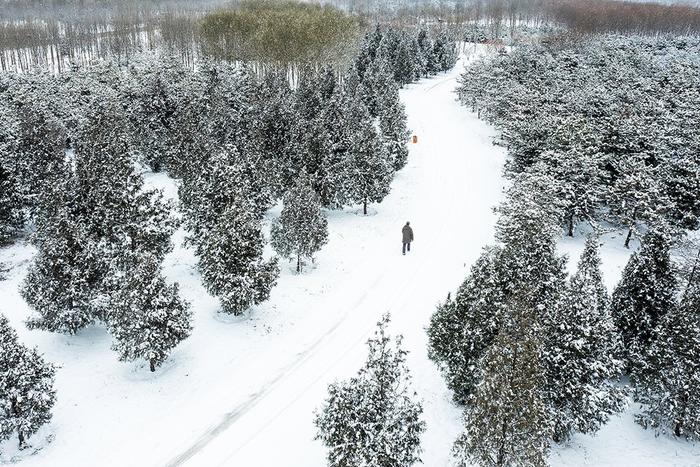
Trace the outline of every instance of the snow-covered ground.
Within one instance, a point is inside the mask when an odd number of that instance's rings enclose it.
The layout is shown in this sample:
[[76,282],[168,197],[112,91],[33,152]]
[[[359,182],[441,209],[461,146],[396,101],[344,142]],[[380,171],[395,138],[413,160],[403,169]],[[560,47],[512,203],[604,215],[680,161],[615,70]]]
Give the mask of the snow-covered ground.
[[[294,274],[294,264],[283,264],[281,277],[269,300],[243,317],[231,318],[217,314],[218,302],[202,288],[191,251],[181,248],[182,232],[177,232],[175,251],[166,259],[165,270],[169,279],[180,283],[182,294],[191,302],[194,313],[194,334],[177,348],[164,367],[152,375],[144,365],[120,363],[110,348],[110,337],[101,326],[90,327],[74,337],[27,330],[22,322],[31,312],[16,292],[34,250],[23,243],[0,251],[0,261],[11,267],[6,281],[0,283],[0,311],[8,316],[24,343],[38,346],[48,360],[59,365],[56,384],[58,395],[53,421],[31,440],[37,450],[17,454],[7,442],[0,461],[10,461],[14,454],[23,466],[54,466],[58,467],[182,465],[203,466],[325,466],[323,446],[314,439],[313,412],[323,401],[328,383],[353,375],[365,359],[366,343],[382,313],[392,313],[391,332],[403,334],[415,388],[423,402],[428,429],[422,440],[424,466],[449,466],[451,444],[461,429],[460,414],[434,365],[427,358],[425,328],[436,304],[457,288],[483,246],[491,242],[495,217],[492,208],[501,200],[503,150],[492,145],[493,130],[455,102],[453,91],[464,60],[452,72],[408,86],[401,94],[417,144],[412,144],[408,166],[396,175],[391,194],[366,217],[357,208],[329,213],[330,241],[303,275]],[[554,465],[700,466],[700,447],[647,432],[633,423],[631,412],[616,418],[596,436],[575,437],[569,446],[554,449],[551,459]],[[606,280],[612,288],[628,255],[618,237],[610,238],[603,250]],[[401,256],[400,229],[409,220],[417,236],[411,254]],[[163,175],[147,175],[147,182],[176,196],[175,183]],[[560,244],[575,260],[582,247],[580,238]]]

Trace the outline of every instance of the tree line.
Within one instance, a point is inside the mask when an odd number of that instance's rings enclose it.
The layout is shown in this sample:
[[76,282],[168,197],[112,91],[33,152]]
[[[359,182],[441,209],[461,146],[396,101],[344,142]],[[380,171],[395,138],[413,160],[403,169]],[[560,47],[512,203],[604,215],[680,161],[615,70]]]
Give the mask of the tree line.
[[625,247],[650,224],[667,224],[672,230],[697,229],[700,218],[700,162],[696,157],[700,147],[693,128],[700,122],[700,59],[700,40],[690,37],[648,37],[607,35],[582,41],[578,38],[552,38],[540,45],[523,46],[509,54],[501,54],[491,60],[483,60],[468,68],[461,79],[459,95],[462,102],[501,130],[499,143],[508,148],[511,158],[507,172],[512,176],[535,172],[549,175],[555,181],[551,194],[564,205],[560,222],[571,237],[580,223],[607,223],[626,228]]
[[[575,433],[593,434],[626,406],[627,394],[642,405],[636,417],[640,425],[692,440],[700,439],[700,400],[694,388],[698,380],[697,359],[700,354],[700,278],[697,273],[698,258],[692,260],[694,272],[683,276],[670,258],[673,238],[668,231],[650,228],[643,238],[641,249],[631,257],[610,297],[602,281],[598,235],[589,235],[575,273],[567,279],[566,258],[555,252],[561,206],[552,202],[548,187],[554,181],[546,174],[528,173],[518,176],[500,209],[495,245],[486,247],[453,299],[449,299],[435,311],[428,329],[430,357],[439,365],[457,402],[464,405],[464,432],[455,442],[453,452],[459,465],[546,465],[551,443],[564,443]],[[628,376],[631,390],[620,382],[621,376]]]
[[[684,259],[680,268],[673,259],[674,247],[689,229],[698,229],[698,143],[687,127],[697,120],[697,40],[682,37],[654,38],[607,36],[581,43],[555,41],[504,53],[466,68],[459,91],[462,102],[500,129],[500,140],[511,156],[505,171],[513,181],[499,210],[495,244],[486,247],[456,294],[437,308],[428,327],[429,355],[441,370],[456,401],[464,406],[464,433],[454,442],[453,453],[458,465],[546,465],[551,444],[565,442],[576,433],[593,434],[626,406],[628,395],[641,404],[635,419],[643,426],[691,440],[700,439],[700,400],[694,388],[698,380],[697,358],[700,353],[700,294],[699,255]],[[625,246],[633,234],[640,238],[641,248],[632,254],[615,289],[609,296],[602,279],[599,234],[610,226],[627,228]],[[567,258],[557,253],[556,244],[561,231],[573,236],[579,221],[593,224],[574,274],[567,276]]]
[[[187,67],[194,67],[197,61],[211,59],[232,62],[244,61],[255,65],[259,73],[271,68],[283,69],[296,74],[301,66],[319,67],[330,64],[340,73],[351,64],[363,35],[376,21],[324,4],[248,0],[214,8],[211,2],[192,7],[157,8],[149,4],[138,6],[127,2],[120,7],[109,8],[105,11],[91,10],[84,14],[10,17],[7,21],[0,21],[0,70],[26,72],[41,67],[58,73],[90,64],[94,59],[113,60],[126,65],[147,50],[176,57]],[[445,32],[446,27],[429,23],[382,21],[384,27],[414,31],[421,28]]]
[[[192,331],[190,305],[180,297],[178,285],[167,282],[162,271],[162,259],[173,249],[171,235],[181,225],[187,231],[186,244],[194,248],[204,287],[220,300],[222,313],[240,314],[268,298],[279,276],[279,258],[264,256],[263,215],[280,199],[284,202],[281,216],[272,223],[271,244],[281,257],[295,257],[300,272],[304,261],[326,244],[327,223],[323,209],[336,209],[359,204],[366,215],[369,203],[380,203],[389,192],[394,174],[406,164],[408,136],[405,113],[398,94],[401,84],[454,66],[456,45],[429,34],[421,35],[425,48],[412,48],[414,56],[401,55],[415,63],[410,69],[397,69],[403,42],[418,43],[418,35],[378,27],[362,41],[362,53],[342,75],[331,66],[303,68],[293,87],[285,71],[272,70],[262,75],[248,65],[207,61],[195,69],[185,67],[176,59],[144,55],[126,67],[110,61],[58,74],[0,74],[0,239],[7,244],[28,231],[37,250],[19,291],[33,311],[26,323],[30,328],[72,334],[94,324],[106,326],[121,361],[143,361],[154,372]],[[21,354],[33,359],[31,351],[18,350],[19,354],[1,353],[0,408],[11,413],[15,395],[44,415],[38,425],[50,419],[52,366],[41,363],[26,370],[37,378],[19,386],[5,357]],[[145,186],[144,171],[164,171],[179,182],[177,203],[166,200],[161,192]],[[21,443],[34,431],[7,424],[3,438],[17,432]],[[45,391],[45,405],[34,404],[22,391]],[[4,323],[8,345],[15,346],[15,333]]]

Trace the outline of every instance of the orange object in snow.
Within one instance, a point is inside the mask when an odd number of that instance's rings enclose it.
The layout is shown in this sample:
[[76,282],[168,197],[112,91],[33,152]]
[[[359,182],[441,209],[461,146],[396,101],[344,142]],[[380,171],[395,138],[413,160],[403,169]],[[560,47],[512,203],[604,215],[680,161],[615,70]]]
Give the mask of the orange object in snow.
[[413,135],[412,138],[412,140],[413,144],[417,144],[418,140],[417,135]]

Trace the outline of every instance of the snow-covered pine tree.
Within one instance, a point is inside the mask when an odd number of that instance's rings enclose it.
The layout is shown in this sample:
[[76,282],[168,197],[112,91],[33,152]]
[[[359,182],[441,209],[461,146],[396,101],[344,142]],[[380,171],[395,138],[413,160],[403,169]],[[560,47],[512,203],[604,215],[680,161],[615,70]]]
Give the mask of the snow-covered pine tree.
[[425,28],[421,28],[417,35],[417,39],[419,62],[418,68],[421,74],[421,77],[428,77],[432,72],[430,68],[431,64],[431,59],[433,47],[433,42]]
[[[0,105],[0,246],[9,241],[16,232],[22,226],[24,219],[22,208],[23,201],[20,190],[20,184],[15,174],[17,161],[13,158],[14,151],[13,146],[17,139],[18,125],[17,119],[7,105]],[[0,80],[0,98],[10,98],[3,93],[3,84]]]
[[2,146],[2,142],[0,140],[0,245],[7,243],[21,226],[23,222],[22,201],[18,188],[18,184],[9,169]]
[[19,343],[16,333],[4,316],[0,314],[0,441],[5,440],[14,434],[18,437],[20,449],[26,447],[26,442],[28,438],[37,432],[39,428],[51,419],[51,410],[55,402],[54,380],[55,370],[54,366],[45,362],[35,349],[30,349]]
[[394,170],[399,170],[405,166],[408,155],[407,141],[409,133],[407,129],[405,110],[399,98],[398,85],[394,82],[386,69],[386,62],[377,59],[370,68],[366,83],[370,83],[380,127],[382,140],[390,161]]
[[358,77],[363,80],[366,71],[377,56],[377,54],[383,37],[383,33],[378,23],[371,32],[366,33],[356,58],[353,64],[353,68]]
[[559,232],[558,221],[561,217],[562,209],[561,203],[551,194],[555,181],[538,169],[521,175],[507,192],[507,199],[498,207],[499,217],[496,228],[496,238],[503,246],[503,266],[510,276],[511,290],[517,292],[526,288],[531,290],[533,299],[540,309],[550,309],[558,300],[564,288],[566,275],[566,258],[558,254],[556,244],[556,236]]
[[581,221],[592,220],[599,205],[602,200],[602,177],[601,164],[599,155],[592,155],[579,148],[571,148],[564,151],[546,151],[540,156],[541,166],[556,180],[555,191],[557,198],[563,202],[564,220],[568,236],[573,236],[575,225]]
[[324,145],[323,150],[324,156],[314,182],[314,188],[319,195],[323,206],[329,208],[340,208],[348,202],[348,196],[347,192],[348,186],[348,153],[350,145],[351,125],[347,120],[350,101],[350,96],[343,86],[337,86],[334,90],[333,94],[326,104],[320,117],[325,137],[323,141]]
[[209,157],[207,164],[202,167],[196,175],[183,180],[178,190],[179,197],[184,209],[185,222],[190,235],[189,240],[195,242],[218,223],[223,212],[230,206],[243,200],[247,209],[251,209],[257,219],[261,219],[271,200],[270,193],[259,190],[260,185],[255,182],[255,175],[248,172],[246,167],[241,164],[239,151],[237,146],[217,147],[217,152]]
[[565,285],[565,259],[557,255],[555,238],[560,211],[547,191],[553,184],[551,178],[537,171],[525,174],[509,189],[506,200],[499,208],[501,216],[498,222],[496,236],[500,245],[486,249],[473,268],[470,275],[457,293],[455,299],[441,306],[432,317],[428,332],[430,357],[439,364],[457,401],[465,403],[481,378],[477,370],[477,363],[492,343],[499,330],[505,311],[505,305],[512,295],[525,289],[529,289],[540,310],[549,310],[557,303]]
[[300,176],[294,186],[285,195],[283,201],[283,208],[279,219],[276,219],[272,226],[271,233],[271,244],[278,254],[284,257],[296,256],[297,262],[296,270],[301,273],[302,267],[302,257],[312,257],[328,240],[328,223],[321,209],[320,199],[311,186],[308,176]]
[[100,300],[94,300],[101,289],[105,274],[105,263],[94,243],[90,241],[80,218],[69,208],[72,198],[70,190],[74,186],[72,178],[61,186],[56,186],[52,191],[51,204],[43,209],[42,221],[39,225],[36,237],[38,252],[29,268],[20,290],[23,297],[36,314],[28,319],[27,324],[29,328],[72,334],[94,322]]
[[402,85],[399,73],[397,59],[398,51],[401,40],[401,34],[396,30],[392,28],[388,28],[382,32],[375,59],[383,60],[388,66],[396,82]]
[[390,191],[390,185],[394,172],[380,137],[366,108],[357,95],[352,100],[348,123],[352,125],[347,162],[347,191],[350,201],[363,204],[363,213],[367,215],[367,205],[371,202],[380,203]]
[[538,338],[537,319],[538,312],[534,300],[522,293],[509,298],[499,332],[493,343],[488,349],[479,364],[479,372],[483,378],[470,398],[464,414],[465,431],[456,441],[453,449],[458,465],[467,467],[474,464],[492,466],[546,466],[549,449],[549,421],[545,402],[541,391],[545,384],[540,358],[542,344]]
[[133,253],[149,252],[161,258],[172,249],[170,238],[177,224],[170,214],[171,205],[163,200],[162,193],[156,190],[143,190],[143,178],[134,168],[131,136],[125,130],[127,126],[119,109],[108,103],[94,109],[79,134],[74,155],[75,186],[69,188],[73,194],[71,206],[92,242],[103,244],[105,254],[110,253],[119,259]]
[[643,237],[640,251],[633,253],[623,271],[621,279],[612,295],[611,309],[613,318],[622,338],[623,352],[628,370],[635,374],[644,367],[645,355],[655,339],[656,329],[661,319],[675,307],[676,279],[673,265],[670,256],[670,242],[665,233],[659,231],[651,230]]
[[335,69],[329,64],[325,64],[318,70],[317,87],[319,94],[320,100],[323,106],[330,99],[338,85],[338,78]]
[[674,154],[665,164],[661,173],[661,180],[664,186],[664,190],[673,202],[672,216],[677,223],[684,228],[696,230],[700,225],[700,162],[697,157],[697,149],[693,153],[691,148],[688,154]]
[[417,44],[414,37],[407,33],[400,33],[396,47],[395,53],[394,70],[394,77],[396,82],[402,85],[413,82],[420,74],[420,58]]
[[13,159],[11,172],[15,175],[23,199],[32,214],[36,213],[43,193],[49,191],[52,185],[64,177],[63,167],[67,137],[66,129],[57,119],[50,108],[49,97],[42,93],[47,91],[39,85],[39,93],[32,85],[26,84],[16,91],[12,105],[15,110],[18,125],[9,156]]
[[361,97],[372,117],[376,117],[380,115],[382,105],[386,97],[393,98],[393,93],[396,93],[396,98],[398,98],[398,85],[394,80],[389,64],[384,58],[379,57],[370,63],[359,85],[356,90],[348,89],[348,91],[358,93]]
[[294,167],[289,164],[288,151],[292,137],[292,130],[294,125],[292,103],[292,94],[286,74],[279,72],[271,71],[264,76],[259,86],[260,91],[256,104],[257,124],[253,126],[254,139],[264,160],[274,161],[274,167],[272,171],[274,188],[273,193],[275,198],[282,197],[285,185],[294,179]]
[[543,351],[542,364],[546,380],[543,392],[551,423],[552,439],[556,442],[566,441],[574,432],[593,433],[606,423],[609,416],[621,410],[624,402],[624,392],[613,381],[623,370],[622,362],[615,357],[619,343],[617,333],[609,311],[607,294],[602,279],[596,234],[588,238],[575,273],[558,303],[554,307],[543,314]]
[[452,299],[439,306],[431,318],[427,332],[429,340],[429,357],[439,366],[448,386],[453,392],[453,397],[458,403],[465,404],[482,377],[476,371],[476,366],[497,335],[510,284],[507,271],[502,269],[502,250],[499,246],[487,247],[471,268],[469,275]]
[[152,372],[165,361],[173,349],[183,340],[188,337],[191,331],[191,313],[188,303],[179,298],[178,283],[168,285],[162,275],[159,257],[148,253],[139,259],[135,267],[127,271],[119,280],[118,291],[112,295],[110,303],[110,312],[108,316],[108,327],[115,340],[112,348],[119,353],[120,360],[127,361],[142,359],[149,363]]
[[263,259],[264,240],[259,217],[249,202],[242,198],[226,207],[214,224],[194,239],[196,253],[199,258],[199,266],[204,284],[208,291],[219,298],[224,312],[236,315],[242,314],[251,305],[260,303],[268,298],[279,274],[276,257],[267,261]]
[[127,110],[127,116],[134,135],[133,143],[154,172],[170,169],[179,165],[176,160],[184,155],[177,150],[181,147],[178,142],[182,136],[177,120],[185,109],[186,96],[196,94],[192,73],[185,70],[183,66],[170,57],[163,57],[156,60],[147,60],[140,69],[131,68],[132,78],[130,85],[126,90],[131,103]]
[[447,31],[443,29],[437,35],[434,41],[432,57],[430,69],[431,69],[432,73],[436,73],[450,70],[457,63],[458,56],[455,42],[449,38]]
[[329,395],[323,407],[316,413],[315,424],[318,429],[317,436],[329,450],[327,456],[329,466],[336,467],[354,466],[379,467],[408,467],[420,461],[420,436],[425,430],[425,422],[421,421],[422,407],[415,399],[416,394],[411,388],[411,378],[406,363],[406,351],[401,348],[401,335],[393,339],[385,332],[390,319],[387,314],[379,323],[374,337],[368,341],[369,353],[365,364],[356,376],[347,381],[331,384],[328,389]]
[[646,428],[654,428],[662,432],[670,432],[679,437],[683,437],[693,440],[700,440],[700,394],[698,390],[700,386],[700,269],[696,267],[691,276],[686,290],[679,304],[660,320],[656,337],[646,357],[645,368],[634,381],[636,400],[644,404],[644,411],[637,417],[637,421]]
[[66,171],[72,174],[65,182],[55,184],[50,196],[43,196],[42,214],[38,218],[36,240],[39,251],[22,287],[22,294],[38,315],[29,319],[27,324],[31,327],[72,334],[98,319],[105,319],[105,306],[112,287],[111,278],[121,270],[131,267],[140,254],[147,252],[162,258],[171,248],[170,237],[175,227],[169,205],[163,202],[160,192],[144,190],[142,179],[135,171],[129,152],[129,141],[122,118],[109,103],[94,106],[79,134],[74,155]]
[[670,202],[663,192],[661,187],[654,173],[654,169],[650,167],[640,157],[630,157],[622,161],[617,165],[618,175],[606,195],[606,200],[610,208],[609,215],[612,221],[628,229],[628,233],[625,239],[624,247],[629,248],[630,240],[639,233],[639,223],[643,222],[655,224],[659,216],[665,215],[665,211],[670,210]]

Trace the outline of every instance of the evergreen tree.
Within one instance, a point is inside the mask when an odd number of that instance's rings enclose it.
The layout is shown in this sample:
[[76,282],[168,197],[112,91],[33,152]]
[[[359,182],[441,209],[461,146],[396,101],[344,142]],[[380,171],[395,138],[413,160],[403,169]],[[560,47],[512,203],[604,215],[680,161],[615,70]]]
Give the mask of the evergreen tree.
[[200,237],[195,240],[197,254],[199,258],[199,266],[204,284],[208,291],[219,298],[224,312],[236,315],[242,314],[251,305],[260,303],[268,298],[279,274],[277,259],[264,260],[262,256],[264,245],[264,240],[259,219],[250,205],[241,200],[228,206],[213,226],[201,233]]
[[137,265],[121,278],[118,290],[111,298],[111,311],[108,317],[109,329],[115,340],[112,348],[118,352],[121,361],[132,361],[138,359],[143,359],[148,362],[152,372],[163,363],[174,347],[190,335],[191,329],[191,312],[188,304],[180,299],[178,292],[178,284],[168,285],[162,276],[159,257],[153,255],[147,255],[140,259]]
[[37,432],[39,428],[51,419],[51,410],[55,402],[55,392],[53,388],[55,371],[53,365],[46,363],[35,349],[29,349],[18,342],[16,333],[4,316],[0,315],[0,441],[5,440],[14,434],[18,436],[20,448],[25,448],[27,439]]
[[431,64],[430,62],[432,57],[433,43],[426,29],[421,28],[417,35],[417,39],[419,64],[418,68],[420,72],[420,77],[426,77],[433,73],[430,68]]
[[676,436],[700,441],[700,394],[697,390],[700,386],[700,272],[694,271],[680,304],[660,319],[657,336],[646,357],[646,369],[634,383],[636,399],[644,405],[644,412],[637,417],[637,421],[646,428],[654,428],[662,432],[671,432]]
[[231,145],[210,159],[209,164],[201,169],[199,175],[182,184],[179,189],[179,195],[184,208],[185,223],[189,232],[187,241],[195,246],[204,285],[210,293],[219,297],[224,313],[241,314],[250,306],[266,300],[278,276],[277,259],[266,261],[262,258],[264,239],[261,228],[261,219],[269,199],[269,193],[261,192],[246,170],[236,162],[237,149]]
[[487,247],[472,267],[469,275],[457,292],[453,300],[449,300],[437,308],[431,319],[427,330],[429,341],[429,356],[440,368],[457,403],[465,404],[480,381],[481,375],[476,372],[476,367],[486,350],[492,343],[498,332],[505,302],[508,295],[510,282],[502,261],[502,247]]
[[240,163],[239,151],[236,146],[220,147],[217,153],[212,155],[206,165],[201,168],[196,176],[184,180],[178,190],[179,197],[184,209],[185,223],[190,234],[189,240],[196,243],[205,233],[216,225],[224,212],[231,206],[237,203],[244,202],[241,206],[245,205],[257,219],[261,219],[271,200],[270,193],[261,191],[260,185],[255,182],[255,175],[250,173],[247,168]]
[[185,71],[182,65],[170,58],[161,58],[157,60],[149,60],[143,68],[138,70],[131,68],[133,78],[127,91],[130,103],[127,114],[130,126],[133,130],[134,144],[153,171],[169,170],[178,166],[178,159],[188,156],[179,152],[178,140],[184,136],[178,132],[182,129],[178,124],[182,112],[186,111],[186,102],[188,94],[197,94],[191,74]]
[[62,170],[64,162],[67,137],[65,128],[55,117],[54,113],[49,109],[49,97],[37,92],[33,92],[28,89],[23,89],[16,94],[13,104],[18,122],[16,133],[10,145],[8,156],[12,158],[11,166],[24,202],[32,214],[36,213],[39,204],[43,193],[49,191],[52,185],[60,181],[65,174]]
[[544,383],[540,361],[541,344],[538,339],[537,320],[537,311],[531,299],[518,295],[508,300],[506,313],[497,336],[479,364],[479,370],[483,379],[470,399],[464,414],[465,430],[455,443],[454,452],[458,465],[465,466],[476,464],[486,466],[545,466],[549,448],[549,426],[547,410],[541,391]]
[[356,92],[361,96],[371,116],[374,117],[380,116],[383,108],[394,100],[398,100],[398,93],[399,85],[395,82],[389,65],[386,60],[380,57],[370,63]]
[[354,63],[354,70],[361,79],[364,77],[366,71],[377,56],[383,38],[383,34],[378,23],[373,30],[365,35]]
[[619,164],[619,174],[615,181],[609,189],[607,195],[607,201],[610,207],[611,220],[629,229],[624,244],[628,249],[631,238],[639,232],[639,222],[656,224],[659,216],[663,216],[669,208],[669,201],[663,193],[651,167],[638,158],[631,158]]
[[526,289],[531,290],[531,299],[535,301],[537,310],[548,310],[555,306],[564,288],[565,272],[564,267],[565,259],[557,255],[555,237],[560,211],[555,204],[553,207],[546,187],[552,187],[551,179],[538,172],[534,172],[518,180],[508,192],[507,199],[499,209],[501,214],[497,226],[496,238],[501,242],[499,246],[486,249],[452,302],[448,302],[440,307],[432,317],[428,331],[431,358],[439,364],[457,401],[463,403],[467,401],[481,377],[477,370],[477,363],[492,344],[499,331],[505,311],[505,305],[512,296]]
[[402,85],[413,82],[420,74],[419,62],[420,58],[416,41],[411,35],[405,33],[399,35],[395,51],[394,68],[394,77],[396,82]]
[[351,118],[349,122],[354,122],[351,135],[347,161],[348,189],[349,200],[363,205],[363,213],[367,215],[367,205],[371,202],[381,202],[390,190],[390,185],[393,175],[393,170],[379,136],[366,108],[357,97],[352,102]]
[[602,281],[596,236],[589,236],[576,272],[557,305],[544,315],[544,340],[543,367],[546,378],[544,395],[552,423],[553,441],[558,442],[566,440],[575,432],[590,433],[597,431],[608,420],[609,416],[622,409],[624,400],[623,391],[611,381],[622,372],[622,363],[614,357],[617,349],[617,335],[608,307],[608,297]]
[[422,405],[414,400],[415,394],[410,387],[411,379],[406,363],[406,351],[401,348],[401,336],[397,337],[392,346],[392,338],[385,332],[390,319],[386,315],[379,323],[374,337],[368,341],[369,351],[366,363],[356,376],[347,381],[329,385],[329,395],[324,405],[315,417],[315,424],[319,431],[317,436],[329,449],[327,457],[330,466],[404,467],[420,462],[420,436],[425,430],[425,422],[421,421]]
[[643,237],[641,251],[633,253],[623,271],[621,279],[613,293],[611,307],[613,318],[622,338],[623,351],[628,369],[634,373],[643,368],[646,353],[655,338],[656,329],[661,319],[675,307],[676,280],[669,252],[670,243],[665,234],[651,230]]
[[401,76],[398,63],[398,51],[401,40],[401,36],[399,32],[393,28],[389,28],[382,32],[382,36],[377,51],[375,59],[383,60],[387,65],[393,76],[395,82],[402,85]]
[[68,188],[71,198],[68,202],[68,206],[92,243],[101,245],[104,255],[119,262],[130,256],[145,252],[153,253],[161,258],[172,249],[170,238],[177,224],[170,214],[171,205],[163,200],[162,193],[156,190],[144,190],[142,177],[134,168],[131,138],[127,133],[124,118],[119,109],[108,103],[94,109],[80,130],[72,163],[74,172],[71,184]]
[[280,255],[284,257],[297,256],[297,272],[301,272],[301,258],[311,256],[316,252],[327,242],[328,234],[328,223],[321,209],[320,199],[311,187],[308,177],[300,177],[295,185],[284,197],[284,205],[280,218],[273,223],[271,233],[271,244]]
[[576,223],[587,220],[593,220],[597,209],[602,200],[602,177],[598,155],[591,155],[577,148],[572,148],[561,152],[544,152],[539,159],[543,162],[539,167],[543,167],[556,181],[555,190],[557,198],[562,201],[564,210],[563,214],[568,236],[573,236]]
[[671,216],[681,227],[694,230],[700,226],[700,162],[696,156],[697,152],[693,153],[691,149],[690,154],[685,154],[673,157],[665,164],[662,176],[662,181],[665,191],[673,202]]
[[323,206],[329,208],[339,208],[348,203],[348,154],[350,147],[351,124],[348,111],[351,100],[349,95],[344,86],[337,86],[323,110],[321,117],[323,127],[324,143],[323,151],[324,155],[321,165],[313,182],[314,188],[318,193]]
[[21,288],[21,294],[26,301],[37,313],[27,321],[28,327],[69,334],[73,334],[94,322],[102,301],[96,299],[100,295],[106,267],[105,259],[90,240],[79,218],[70,208],[70,185],[66,185],[53,190],[54,196],[50,215],[37,232],[38,252],[28,271]]
[[17,182],[6,166],[5,156],[0,145],[0,246],[9,241],[15,233],[21,226],[23,222],[23,214],[21,210],[22,201],[20,195]]
[[373,83],[382,140],[393,168],[396,172],[405,166],[408,155],[407,141],[409,134],[406,121],[405,109],[399,98],[398,86],[393,82],[387,74],[379,74]]
[[283,195],[283,188],[294,179],[294,172],[296,168],[291,166],[287,158],[292,137],[292,132],[294,124],[293,111],[291,104],[292,94],[287,77],[284,73],[270,72],[265,75],[260,85],[260,94],[256,102],[257,123],[254,127],[255,139],[264,160],[275,161],[275,168],[271,171],[274,176],[274,198]]
[[135,171],[130,155],[128,141],[121,118],[109,105],[96,107],[80,132],[75,154],[67,171],[71,172],[70,178],[55,187],[51,196],[46,196],[37,225],[36,240],[39,252],[24,282],[22,294],[38,315],[29,319],[28,326],[72,334],[98,319],[105,320],[105,306],[112,287],[111,277],[134,264],[142,253],[151,253],[161,258],[171,249],[170,237],[176,224],[170,213],[170,206],[162,201],[162,195],[155,191],[143,190],[142,178]]
[[458,56],[457,54],[455,42],[449,38],[447,33],[445,30],[441,30],[435,39],[429,69],[434,73],[446,71],[450,70],[456,64]]

